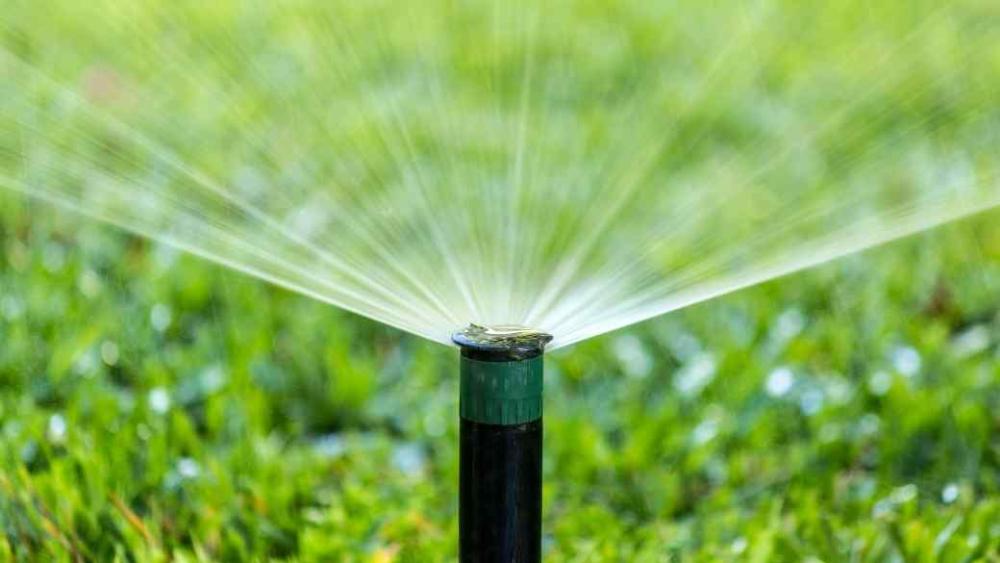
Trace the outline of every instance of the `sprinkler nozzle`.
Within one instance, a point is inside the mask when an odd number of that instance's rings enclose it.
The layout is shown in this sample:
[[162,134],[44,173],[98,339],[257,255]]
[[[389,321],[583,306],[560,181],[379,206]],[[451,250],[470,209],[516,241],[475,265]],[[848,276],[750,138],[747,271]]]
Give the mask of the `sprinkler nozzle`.
[[542,356],[545,344],[551,340],[552,336],[536,330],[513,326],[485,327],[473,324],[464,330],[453,334],[453,341],[461,347],[461,359],[460,410],[462,418],[488,424],[519,424],[540,418],[542,409]]
[[553,336],[544,332],[520,326],[506,325],[490,327],[471,324],[466,328],[451,335],[453,342],[461,347],[463,356],[472,359],[484,361],[522,361],[542,355],[545,345],[552,340]]

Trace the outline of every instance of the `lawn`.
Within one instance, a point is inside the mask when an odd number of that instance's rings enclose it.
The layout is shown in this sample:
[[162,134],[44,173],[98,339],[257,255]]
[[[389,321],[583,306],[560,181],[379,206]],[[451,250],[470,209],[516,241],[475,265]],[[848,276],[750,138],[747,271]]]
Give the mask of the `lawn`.
[[[2,209],[3,268],[0,274],[0,558],[18,560],[199,560],[436,560],[454,555],[456,540],[457,420],[456,351],[410,337],[165,248],[8,196]],[[990,560],[1000,543],[1000,340],[1000,222],[995,212],[683,311],[552,354],[546,373],[545,550],[552,561],[712,559],[789,560]]]
[[[0,190],[0,561],[441,561],[455,558],[457,539],[458,417],[457,352],[11,191]],[[547,561],[1000,561],[1000,212],[995,210],[558,350],[546,358],[543,552]],[[886,162],[862,159],[889,138],[903,148],[930,108],[940,146],[961,148],[963,132],[976,123],[996,140],[996,108],[982,105],[987,88],[963,95],[932,79],[932,70],[949,66],[917,54],[925,45],[897,54],[913,72],[887,84],[843,127],[858,134],[818,144],[815,155],[840,164],[826,180],[832,184],[859,160],[876,170]],[[215,112],[194,92],[178,91],[170,106],[194,129],[179,128],[162,107],[133,107],[136,122],[211,172],[228,178],[249,154],[233,132],[278,102],[259,84],[238,93],[245,105]],[[807,65],[774,45],[759,43],[755,54],[765,77],[714,96],[684,117],[686,127],[706,126],[711,134],[688,158],[707,161],[714,147],[755,146],[753,105],[727,99],[781,90],[783,74]],[[73,80],[92,44],[72,19],[71,2],[17,2],[4,32],[5,47]],[[187,53],[201,77],[231,71],[239,58],[220,51],[205,59]],[[837,46],[854,16],[847,10],[812,40]],[[855,86],[866,84],[873,70],[862,62],[837,70]],[[9,151],[1,152],[4,177],[33,178]],[[124,49],[101,55],[134,73],[145,67]],[[970,17],[984,56],[996,56],[996,47]],[[593,77],[607,76],[621,60],[594,60]],[[238,37],[243,49],[259,49],[251,30]],[[1000,85],[997,73],[977,77],[979,86]],[[696,67],[698,44],[679,47]],[[593,23],[608,15],[595,8],[579,18]],[[987,5],[969,0],[969,14],[988,13]],[[880,8],[905,19],[903,3]],[[152,8],[138,24],[156,28]],[[697,80],[681,69],[669,80]],[[704,23],[712,17],[688,4]],[[956,82],[972,70],[955,68]],[[880,114],[880,103],[900,110]]]

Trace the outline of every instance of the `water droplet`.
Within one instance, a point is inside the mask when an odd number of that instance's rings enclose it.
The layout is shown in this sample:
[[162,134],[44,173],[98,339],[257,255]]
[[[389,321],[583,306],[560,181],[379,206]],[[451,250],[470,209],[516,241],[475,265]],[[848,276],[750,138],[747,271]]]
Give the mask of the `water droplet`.
[[34,461],[38,454],[38,445],[34,440],[30,440],[24,444],[20,450],[20,457],[23,464],[30,464]]
[[692,431],[692,439],[695,445],[700,445],[705,444],[716,436],[718,428],[718,422],[713,418],[709,418],[698,424]]
[[716,485],[724,484],[728,476],[728,469],[726,464],[722,460],[717,457],[712,457],[704,464],[704,471],[709,480]]
[[990,330],[984,325],[976,325],[964,331],[958,335],[952,340],[951,345],[952,349],[956,356],[963,358],[975,355],[987,349],[990,343]]
[[319,437],[312,441],[312,445],[315,452],[322,457],[329,458],[335,458],[340,456],[347,450],[347,446],[342,436],[338,434],[330,434]]
[[799,309],[794,308],[785,311],[778,316],[772,329],[772,334],[774,339],[779,342],[784,342],[800,334],[806,323],[806,317]]
[[100,349],[101,360],[108,366],[115,366],[119,360],[119,348],[115,342],[109,340],[103,342]]
[[800,408],[805,415],[810,416],[816,414],[822,409],[824,402],[824,395],[822,390],[817,388],[812,388],[803,392],[800,398]]
[[957,500],[960,491],[958,486],[954,483],[948,483],[943,489],[941,495],[941,499],[944,503],[949,504]]
[[96,351],[92,348],[88,348],[79,354],[74,363],[73,369],[76,373],[85,377],[90,377],[96,372],[99,362]]
[[787,367],[782,366],[772,371],[767,378],[765,386],[767,393],[773,397],[779,397],[784,395],[791,389],[794,384],[795,378],[794,373]]
[[907,346],[902,346],[894,349],[892,353],[892,363],[895,369],[904,376],[911,377],[915,375],[919,372],[922,362],[919,354],[914,348]]
[[176,261],[179,255],[179,251],[173,247],[165,244],[156,244],[153,251],[154,262],[160,270],[166,270],[171,268]]
[[66,422],[63,416],[59,414],[52,414],[48,420],[47,433],[47,437],[49,441],[55,444],[62,444],[65,440],[67,428]]
[[310,238],[321,232],[326,228],[330,221],[330,216],[322,202],[309,202],[291,213],[285,220],[285,224],[289,225],[291,229],[303,238]]
[[912,484],[907,484],[893,490],[890,496],[892,501],[898,504],[904,504],[916,499],[918,492],[916,485]]
[[148,395],[149,407],[156,413],[163,414],[169,410],[171,404],[171,400],[168,391],[162,387],[158,387],[151,389]]
[[881,518],[886,517],[892,514],[894,510],[894,505],[890,500],[886,499],[878,500],[873,507],[872,514],[874,518]]
[[858,423],[858,430],[861,435],[865,436],[869,436],[873,435],[879,431],[881,425],[881,421],[877,415],[870,413],[868,413],[861,417]]
[[197,477],[200,473],[200,467],[198,463],[191,458],[186,457],[180,459],[177,464],[177,472],[182,478],[193,479]]
[[671,334],[668,338],[663,339],[663,342],[675,357],[682,362],[686,363],[702,353],[702,347],[700,341],[694,336],[687,332],[680,332],[675,334]]
[[161,303],[156,303],[153,307],[150,313],[150,321],[154,329],[159,332],[164,332],[170,325],[172,321],[172,313],[170,307]]
[[213,393],[221,388],[224,384],[227,376],[221,366],[215,365],[206,369],[201,373],[199,378],[202,390],[205,395]]
[[850,484],[850,489],[851,495],[854,499],[867,501],[867,500],[872,498],[876,491],[877,486],[873,478],[867,477],[862,477],[856,480],[852,480]]
[[892,378],[886,371],[875,371],[870,377],[868,383],[868,388],[871,393],[877,396],[881,396],[886,394],[890,388],[892,383]]
[[24,304],[18,297],[11,295],[6,295],[0,302],[0,308],[2,311],[5,318],[9,321],[14,321],[20,318],[24,311]]
[[77,281],[77,285],[79,290],[84,297],[93,298],[100,292],[101,286],[101,281],[98,275],[92,270],[88,268],[81,273]]
[[748,542],[745,537],[740,536],[733,541],[730,547],[731,552],[734,554],[740,554],[744,552],[748,546]]
[[825,387],[826,396],[830,399],[832,403],[841,405],[849,403],[854,394],[855,389],[852,383],[839,375],[835,375],[826,381],[826,389]]
[[634,378],[645,378],[652,371],[653,365],[653,358],[640,340],[633,335],[624,335],[615,339],[613,343],[613,349],[625,373]]
[[674,387],[682,394],[688,396],[692,396],[697,394],[713,379],[716,372],[716,363],[714,357],[708,353],[700,353],[678,371],[674,380]]
[[422,472],[426,464],[426,457],[422,447],[418,444],[414,443],[410,443],[401,445],[395,448],[392,455],[392,463],[397,469],[408,476],[416,476]]

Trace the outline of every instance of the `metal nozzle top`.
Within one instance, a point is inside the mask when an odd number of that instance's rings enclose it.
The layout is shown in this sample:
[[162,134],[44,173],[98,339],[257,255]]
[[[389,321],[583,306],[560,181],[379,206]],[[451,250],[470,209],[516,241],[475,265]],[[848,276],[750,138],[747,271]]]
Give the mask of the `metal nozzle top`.
[[466,328],[451,335],[453,342],[460,346],[464,356],[483,361],[517,361],[529,359],[541,355],[544,351],[545,345],[553,339],[552,335],[536,330],[518,326],[503,326],[487,327],[471,324]]

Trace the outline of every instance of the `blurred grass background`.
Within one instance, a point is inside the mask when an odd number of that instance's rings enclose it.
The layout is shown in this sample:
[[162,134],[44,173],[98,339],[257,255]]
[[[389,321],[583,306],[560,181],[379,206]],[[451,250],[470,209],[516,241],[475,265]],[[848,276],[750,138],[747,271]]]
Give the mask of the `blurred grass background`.
[[[3,244],[0,299],[0,560],[290,560],[419,561],[452,558],[456,544],[457,400],[455,353],[170,250],[27,202],[5,196],[0,217]],[[1000,399],[1000,225],[994,212],[560,351],[549,358],[546,386],[545,543],[549,560],[661,561],[672,555],[698,560],[992,560],[999,542]]]
[[[0,214],[0,561],[163,561],[168,560],[433,561],[453,559],[457,540],[457,388],[456,353],[165,248],[2,191]],[[1000,532],[1000,215],[995,211],[559,351],[549,358],[546,379],[545,550],[550,561],[748,560],[753,561],[997,561]],[[919,125],[931,113],[942,136],[974,119],[979,109],[931,71],[967,72],[904,50],[900,55],[926,71],[889,83],[855,118],[869,125],[816,150],[831,160]],[[712,125],[693,162],[751,131],[767,96],[725,104],[725,97],[768,92],[748,78],[744,89],[713,92],[712,101],[684,116],[681,129]],[[224,151],[232,131],[213,130],[198,111],[204,100],[179,96],[173,109],[204,130],[175,127],[170,112],[146,108],[176,145],[225,178],[242,155]],[[784,60],[774,46],[757,54],[765,82],[782,83],[802,61]],[[30,28],[49,18],[45,3],[18,3],[15,20]],[[82,53],[46,48],[44,43],[19,47],[44,54],[52,68]],[[853,15],[846,11],[813,40],[834,45]],[[856,86],[865,84],[872,67],[861,63],[836,70]],[[594,60],[593,77],[605,76],[622,62]],[[908,13],[902,3],[880,5],[888,17]],[[235,107],[234,128],[254,112]],[[691,21],[691,35],[711,20]],[[218,61],[204,59],[204,74]]]

